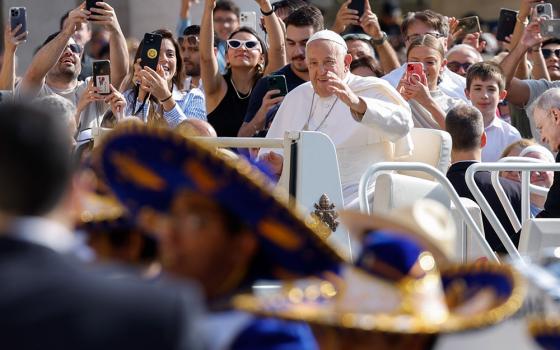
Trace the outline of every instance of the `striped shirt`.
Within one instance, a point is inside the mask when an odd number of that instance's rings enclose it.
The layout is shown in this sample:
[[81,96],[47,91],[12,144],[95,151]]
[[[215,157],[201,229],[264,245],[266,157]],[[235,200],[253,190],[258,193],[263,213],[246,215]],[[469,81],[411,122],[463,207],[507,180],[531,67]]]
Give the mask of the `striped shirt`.
[[[207,121],[204,95],[200,89],[195,88],[188,92],[183,92],[173,88],[173,98],[176,103],[173,109],[163,112],[163,117],[171,128],[174,128],[183,121],[189,119],[199,119],[205,121]],[[139,118],[146,122],[151,101],[147,100],[141,111],[140,110],[136,116],[132,116],[142,104],[142,101],[134,101],[134,93],[132,89],[125,91],[124,95],[127,102],[127,106],[124,115],[126,116]]]

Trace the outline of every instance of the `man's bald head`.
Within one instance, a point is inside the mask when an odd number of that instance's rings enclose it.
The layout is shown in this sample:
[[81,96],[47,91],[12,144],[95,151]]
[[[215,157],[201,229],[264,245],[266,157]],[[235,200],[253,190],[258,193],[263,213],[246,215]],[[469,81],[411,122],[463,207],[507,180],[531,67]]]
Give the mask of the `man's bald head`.
[[217,137],[217,134],[214,128],[207,122],[202,120],[196,119],[187,119],[179,124],[176,129],[178,133],[185,137]]

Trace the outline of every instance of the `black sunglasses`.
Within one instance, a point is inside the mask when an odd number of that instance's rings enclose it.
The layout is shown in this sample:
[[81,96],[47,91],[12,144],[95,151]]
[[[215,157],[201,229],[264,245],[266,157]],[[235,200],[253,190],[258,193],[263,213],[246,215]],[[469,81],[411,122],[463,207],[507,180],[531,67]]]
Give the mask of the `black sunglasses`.
[[554,49],[556,50],[542,48],[541,51],[543,55],[544,58],[546,59],[550,58],[553,53],[554,53],[555,56],[560,59],[560,49]]
[[447,67],[452,71],[455,72],[459,71],[461,67],[462,67],[464,71],[467,71],[470,67],[473,64],[469,62],[461,63],[454,61],[447,63]]
[[67,46],[73,53],[80,54],[82,51],[82,49],[80,45],[76,44],[70,44]]

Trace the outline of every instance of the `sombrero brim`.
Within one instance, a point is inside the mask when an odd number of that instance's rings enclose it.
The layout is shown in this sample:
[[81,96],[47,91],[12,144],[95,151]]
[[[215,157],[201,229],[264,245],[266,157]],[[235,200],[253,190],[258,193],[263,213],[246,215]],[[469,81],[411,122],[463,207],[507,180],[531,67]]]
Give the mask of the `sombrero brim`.
[[259,237],[260,246],[266,253],[267,258],[274,266],[270,266],[270,273],[275,277],[290,275],[301,276],[317,274],[338,269],[339,264],[344,261],[342,255],[324,241],[311,222],[306,222],[301,214],[290,208],[280,200],[281,195],[261,172],[244,159],[235,160],[219,157],[215,149],[211,149],[194,140],[185,138],[169,129],[153,128],[133,123],[119,127],[105,138],[97,156],[102,176],[119,200],[135,215],[147,208],[161,212],[168,212],[177,193],[187,191],[210,197],[239,218]]
[[487,288],[496,295],[497,303],[473,315],[463,315],[456,313],[454,308],[450,308],[450,316],[445,322],[438,324],[429,324],[424,320],[403,314],[379,314],[353,313],[338,311],[333,307],[308,307],[303,303],[294,303],[289,301],[289,297],[277,303],[270,300],[252,295],[241,295],[233,299],[234,305],[237,309],[267,317],[271,317],[295,321],[302,321],[319,327],[338,328],[360,332],[376,332],[406,334],[426,334],[455,333],[490,326],[504,320],[512,315],[521,307],[525,293],[525,286],[520,276],[510,266],[485,263],[452,266],[442,270],[442,281],[446,295],[458,293],[454,283],[462,285],[465,295]]
[[544,349],[551,350],[560,350],[560,319],[552,319],[548,318],[544,319],[540,318],[530,318],[528,321],[529,332],[537,343]]
[[360,240],[363,234],[370,231],[381,230],[389,230],[406,238],[411,239],[433,255],[436,261],[438,266],[443,266],[448,265],[450,261],[446,254],[434,240],[419,229],[410,225],[406,225],[387,215],[371,214],[367,215],[362,213],[351,211],[344,211],[340,213],[341,219],[350,232]]

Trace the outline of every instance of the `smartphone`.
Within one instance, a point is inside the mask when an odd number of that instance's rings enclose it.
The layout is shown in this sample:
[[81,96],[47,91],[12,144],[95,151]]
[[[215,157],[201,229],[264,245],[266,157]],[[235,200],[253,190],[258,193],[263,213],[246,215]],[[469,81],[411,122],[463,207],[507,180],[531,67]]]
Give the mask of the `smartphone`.
[[96,3],[104,0],[86,0],[86,10],[91,12],[91,9],[94,8],[100,8],[100,7],[96,5]]
[[106,95],[111,94],[110,81],[110,60],[102,60],[98,61],[93,61],[93,73],[94,85],[98,90],[100,95]]
[[368,0],[352,0],[350,4],[348,6],[349,9],[357,10],[358,12],[358,16],[361,17],[364,13],[365,1],[370,1]]
[[285,75],[268,75],[267,78],[268,87],[268,91],[273,90],[280,90],[280,93],[273,95],[272,98],[274,98],[287,95],[288,91]]
[[502,42],[506,41],[506,37],[510,35],[514,32],[515,24],[516,26],[516,21],[517,11],[512,10],[503,8],[500,11],[498,22],[497,31],[496,37],[498,41],[502,41]]
[[560,38],[560,19],[549,19],[551,20],[546,20],[541,23],[540,25],[541,35],[544,37],[551,37]]
[[543,17],[548,19],[552,19],[554,18],[552,4],[550,3],[540,3],[542,4],[537,4],[535,7],[537,14],[538,17]]
[[239,18],[240,20],[240,26],[243,27],[249,27],[256,31],[257,29],[257,19],[256,12],[252,11],[242,11]]
[[27,17],[26,8],[24,7],[11,7],[10,10],[10,22],[11,30],[14,30],[14,28],[21,24],[21,27],[15,35],[19,35],[26,32],[27,30]]
[[462,33],[467,34],[481,32],[481,30],[478,16],[469,16],[471,17],[466,17],[459,20],[458,24],[458,28],[462,28],[463,29]]
[[412,77],[417,74],[419,80],[424,70],[424,68],[423,63],[419,62],[409,62],[408,64],[407,62],[406,74],[405,72],[407,81],[412,83]]
[[159,53],[162,41],[162,36],[158,34],[150,33],[146,33],[142,42],[141,62],[141,66],[143,67],[147,66],[156,71],[159,60]]

